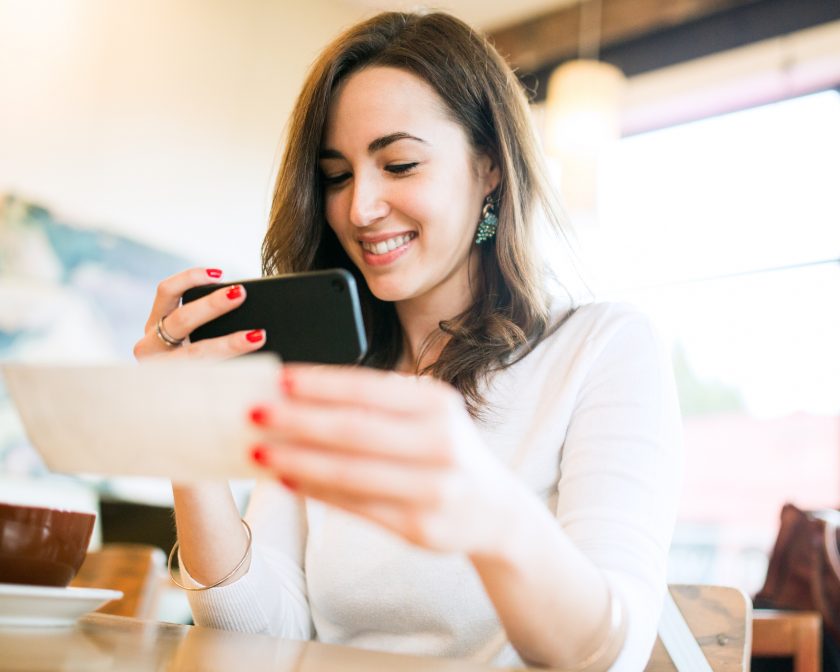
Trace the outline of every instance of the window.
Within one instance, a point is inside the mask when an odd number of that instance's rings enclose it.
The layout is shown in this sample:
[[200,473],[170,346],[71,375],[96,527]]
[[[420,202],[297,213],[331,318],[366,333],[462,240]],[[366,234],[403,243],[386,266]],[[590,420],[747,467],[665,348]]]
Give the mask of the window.
[[623,139],[606,162],[600,194],[598,229],[585,237],[606,297],[630,300],[654,317],[671,348],[684,418],[686,450],[686,481],[673,548],[672,581],[732,583],[752,593],[761,586],[782,503],[789,500],[802,507],[837,506],[840,501],[840,202],[835,193],[840,180],[840,92],[828,91]]

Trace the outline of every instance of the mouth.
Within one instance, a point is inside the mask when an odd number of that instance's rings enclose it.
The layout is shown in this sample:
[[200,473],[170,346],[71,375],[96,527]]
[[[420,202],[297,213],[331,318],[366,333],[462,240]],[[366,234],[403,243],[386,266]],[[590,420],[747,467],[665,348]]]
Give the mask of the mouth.
[[393,251],[405,245],[416,237],[417,234],[413,232],[400,234],[387,239],[375,242],[360,241],[361,247],[368,253],[375,256],[381,256]]
[[385,266],[390,264],[395,261],[408,251],[412,242],[417,236],[416,232],[401,233],[382,240],[375,241],[359,241],[363,252],[363,259],[368,266]]

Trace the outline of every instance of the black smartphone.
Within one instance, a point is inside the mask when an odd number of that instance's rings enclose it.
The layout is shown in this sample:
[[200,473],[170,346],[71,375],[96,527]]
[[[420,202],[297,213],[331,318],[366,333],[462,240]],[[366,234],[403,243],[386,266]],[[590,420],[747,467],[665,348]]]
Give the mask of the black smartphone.
[[242,330],[266,329],[266,343],[258,352],[275,352],[283,361],[334,364],[347,364],[358,363],[368,350],[356,283],[352,275],[344,269],[330,269],[235,282],[205,285],[186,290],[181,303],[188,303],[222,287],[240,284],[246,288],[246,299],[241,306],[195,329],[188,338],[193,341],[216,337]]

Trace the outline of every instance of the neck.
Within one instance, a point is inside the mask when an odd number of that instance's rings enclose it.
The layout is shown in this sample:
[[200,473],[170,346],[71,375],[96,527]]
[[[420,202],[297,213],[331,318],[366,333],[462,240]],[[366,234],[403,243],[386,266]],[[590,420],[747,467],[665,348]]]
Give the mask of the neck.
[[[453,318],[468,309],[473,300],[473,290],[476,280],[476,274],[472,272],[472,281],[467,273],[463,273],[419,297],[397,302],[395,307],[401,325],[403,337],[402,354],[396,368],[400,372],[415,373],[435,363],[450,337],[439,330],[439,323]],[[424,345],[432,343],[424,352]]]
[[451,314],[433,310],[428,306],[419,306],[397,305],[397,311],[402,329],[402,353],[396,367],[398,371],[408,373],[415,373],[436,362],[449,337],[440,331],[439,323],[443,320],[453,317],[457,312]]

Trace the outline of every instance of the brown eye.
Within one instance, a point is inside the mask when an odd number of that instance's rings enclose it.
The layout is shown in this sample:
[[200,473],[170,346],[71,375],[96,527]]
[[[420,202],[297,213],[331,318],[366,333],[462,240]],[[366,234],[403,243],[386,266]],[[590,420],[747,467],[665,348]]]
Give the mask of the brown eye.
[[352,175],[348,172],[343,173],[331,176],[324,175],[322,178],[323,183],[328,186],[332,186],[340,184],[347,180]]
[[411,170],[417,166],[419,162],[411,162],[409,163],[397,164],[393,164],[386,167],[387,171],[394,174],[400,174],[405,173]]

